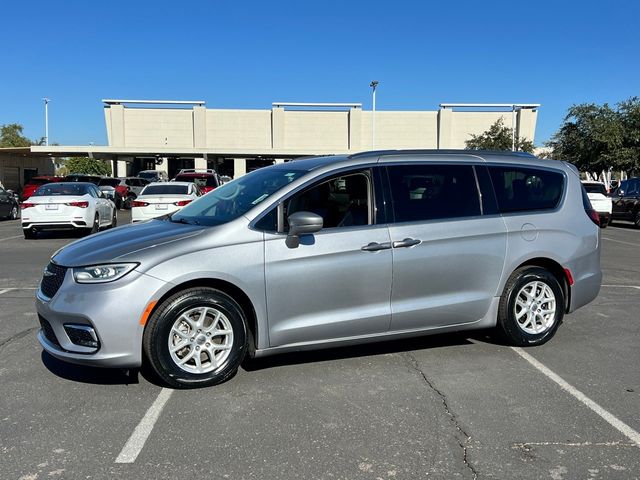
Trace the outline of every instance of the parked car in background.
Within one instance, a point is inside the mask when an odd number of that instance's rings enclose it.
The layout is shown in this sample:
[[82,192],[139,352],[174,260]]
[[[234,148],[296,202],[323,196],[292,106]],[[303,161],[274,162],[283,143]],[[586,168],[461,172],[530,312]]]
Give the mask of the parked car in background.
[[221,185],[219,177],[216,171],[212,169],[182,169],[174,179],[174,181],[183,182],[193,182],[199,187],[203,194],[205,194],[213,190]]
[[604,184],[600,182],[590,181],[583,181],[582,183],[587,193],[589,199],[593,208],[598,214],[600,218],[600,224],[601,228],[606,228],[611,221],[612,207],[612,199],[608,196],[606,188]]
[[19,202],[17,197],[12,190],[7,190],[0,186],[0,218],[5,219],[10,219],[12,220],[18,218],[19,212]]
[[144,170],[139,172],[137,176],[146,180],[149,182],[166,182],[169,180],[166,172],[158,170]]
[[201,195],[199,189],[195,184],[188,182],[162,182],[160,183],[152,183],[146,186],[138,197],[132,203],[132,212],[131,219],[132,223],[147,220],[176,212],[196,199]]
[[21,196],[21,200],[23,201],[29,198],[38,187],[45,184],[59,182],[63,180],[63,177],[59,176],[46,176],[42,175],[33,177],[24,185]]
[[64,177],[61,181],[68,182],[87,182],[92,183],[95,185],[99,185],[100,181],[103,177],[98,175],[82,174],[73,173],[75,174],[70,174]]
[[220,183],[223,184],[227,183],[233,180],[233,178],[227,175],[223,175],[219,177]]
[[[551,162],[520,153],[393,151],[305,159],[253,171],[196,200],[172,215],[121,228],[67,245],[52,257],[35,300],[42,328],[37,336],[45,351],[67,362],[118,368],[139,368],[144,359],[164,384],[181,388],[215,385],[234,375],[246,354],[257,356],[463,330],[496,328],[508,344],[531,348],[551,339],[567,314],[596,299],[602,279],[598,219],[581,185],[577,168],[563,162]],[[81,340],[64,329],[70,324],[81,325],[86,334]]]
[[72,229],[81,230],[88,234],[97,232],[101,228],[111,228],[117,226],[117,221],[115,205],[92,183],[86,182],[60,182],[47,184],[38,188],[29,199],[21,204],[21,217],[23,232],[26,239],[35,238],[39,231],[53,229]]
[[[107,198],[111,195],[117,209],[122,209],[124,206],[124,199],[126,199],[129,193],[130,189],[122,179],[109,177],[102,177],[98,185],[99,189],[107,194]],[[114,189],[112,193],[110,189]]]
[[621,181],[618,187],[611,195],[612,203],[612,220],[625,220],[634,222],[636,227],[640,229],[640,177],[635,177]]

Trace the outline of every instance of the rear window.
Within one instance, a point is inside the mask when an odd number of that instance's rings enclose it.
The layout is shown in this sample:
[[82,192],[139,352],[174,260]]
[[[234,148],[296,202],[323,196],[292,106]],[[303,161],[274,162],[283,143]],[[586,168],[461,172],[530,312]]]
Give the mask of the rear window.
[[583,183],[584,187],[587,193],[594,193],[601,194],[606,196],[607,194],[605,186],[603,184],[595,183],[591,184],[587,183]]
[[63,184],[58,183],[54,184],[49,184],[41,186],[34,192],[33,196],[79,196],[87,194],[89,186],[80,184],[71,184],[67,183]]
[[31,178],[28,182],[27,184],[32,185],[41,185],[49,183],[53,181],[53,180],[41,178]]
[[106,179],[101,179],[99,183],[99,186],[108,186],[115,187],[119,185],[120,184],[120,180],[116,178],[104,178]]
[[152,185],[148,185],[141,193],[141,195],[171,195],[188,194],[188,186],[182,185],[173,185],[166,183],[168,184]]
[[212,175],[203,175],[199,176],[187,175],[177,175],[174,181],[190,182],[194,183],[200,187],[217,187],[218,185],[216,178]]
[[559,172],[533,168],[509,166],[504,167],[490,166],[489,169],[496,195],[499,209],[501,213],[555,209],[558,205],[562,195],[564,183],[564,176]]

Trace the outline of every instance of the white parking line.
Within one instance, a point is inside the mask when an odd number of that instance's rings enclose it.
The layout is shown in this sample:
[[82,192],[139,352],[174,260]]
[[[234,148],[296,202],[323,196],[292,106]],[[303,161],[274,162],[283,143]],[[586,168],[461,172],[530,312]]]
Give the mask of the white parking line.
[[158,419],[161,412],[173,392],[171,389],[163,388],[154,402],[147,411],[145,415],[137,426],[120,453],[114,463],[133,463],[141,451],[147,439],[151,433],[155,424]]
[[640,447],[640,434],[636,431],[609,412],[571,385],[547,367],[519,347],[511,347],[515,352],[542,373],[557,384],[564,390],[575,398],[628,438],[637,446]]
[[23,237],[23,235],[18,235],[9,237],[1,238],[0,237],[0,241],[11,240],[11,239],[15,239]]
[[601,287],[618,288],[629,288],[636,289],[640,290],[640,286],[632,285],[601,285]]
[[0,289],[0,295],[1,295],[10,291],[12,289],[8,288],[6,289]]
[[607,240],[623,244],[640,247],[640,244],[638,243],[628,242],[610,238],[608,237],[603,237],[605,236],[601,237],[606,240]]

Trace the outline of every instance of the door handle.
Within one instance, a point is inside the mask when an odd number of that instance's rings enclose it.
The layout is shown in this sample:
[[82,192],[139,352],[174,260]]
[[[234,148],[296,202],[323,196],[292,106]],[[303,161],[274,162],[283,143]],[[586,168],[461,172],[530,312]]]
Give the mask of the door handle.
[[400,241],[394,241],[393,244],[393,248],[406,248],[414,246],[420,244],[421,242],[422,241],[418,239],[406,238],[404,240]]
[[361,250],[366,251],[377,251],[382,250],[391,249],[391,245],[390,242],[381,243],[373,242],[372,242],[362,247],[361,246]]

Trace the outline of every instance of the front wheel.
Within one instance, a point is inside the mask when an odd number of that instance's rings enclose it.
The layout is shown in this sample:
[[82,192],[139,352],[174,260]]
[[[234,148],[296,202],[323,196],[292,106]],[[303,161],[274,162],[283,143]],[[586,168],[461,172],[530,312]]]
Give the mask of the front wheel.
[[563,291],[556,277],[543,267],[527,266],[516,270],[508,280],[499,304],[498,315],[498,328],[507,342],[512,345],[519,346],[527,346],[540,345],[552,338],[563,318],[565,304]]
[[248,345],[248,337],[245,318],[242,309],[229,295],[212,288],[198,287],[179,292],[163,302],[152,315],[145,328],[143,339],[143,349],[145,357],[155,374],[166,384],[175,388],[195,388],[215,385],[223,382],[235,374],[246,353]]
[[35,239],[37,236],[37,232],[35,228],[32,228],[28,229],[23,229],[24,237],[26,239]]

